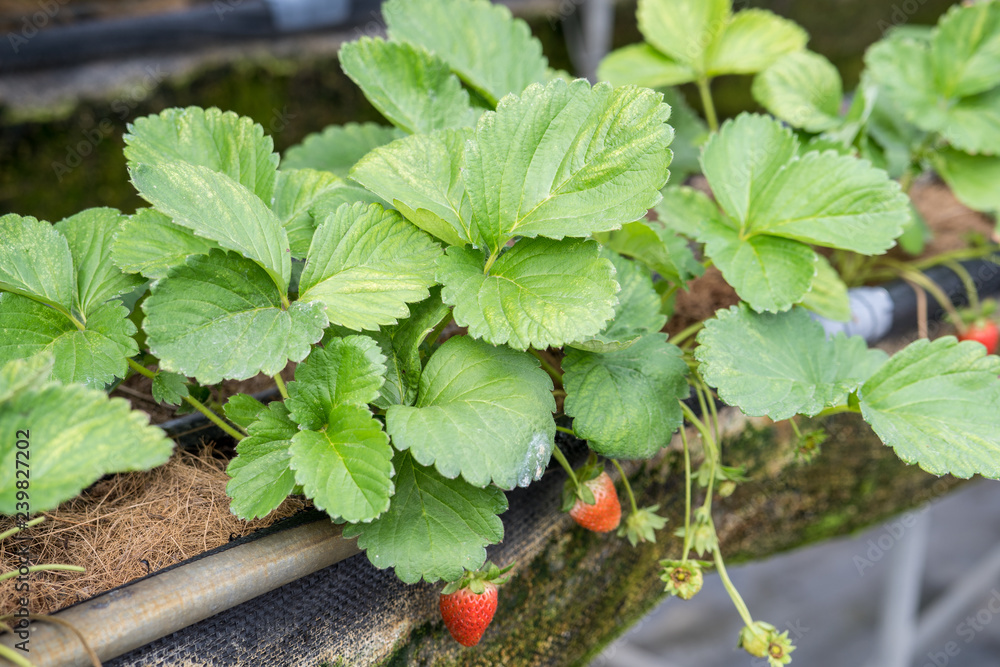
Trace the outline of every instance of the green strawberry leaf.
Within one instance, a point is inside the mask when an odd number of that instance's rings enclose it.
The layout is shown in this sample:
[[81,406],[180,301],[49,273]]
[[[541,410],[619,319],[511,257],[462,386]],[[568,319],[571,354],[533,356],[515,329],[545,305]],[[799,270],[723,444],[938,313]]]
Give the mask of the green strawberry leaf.
[[654,91],[630,87],[614,89],[607,84],[590,85],[582,79],[568,84],[559,79],[545,86],[530,86],[521,96],[504,99],[495,113],[484,114],[467,149],[463,174],[471,204],[473,220],[490,251],[496,252],[515,236],[556,238],[589,236],[592,232],[609,231],[640,218],[660,199],[659,190],[667,180],[673,131],[666,122],[671,110]]
[[[227,471],[231,478],[226,487],[227,494],[232,498],[230,509],[238,517],[247,520],[265,516],[278,507],[292,491],[296,484],[293,471],[289,468],[291,439],[300,432],[296,424],[289,418],[286,406],[278,400],[265,407],[260,404],[255,418],[241,423],[250,435],[240,441],[236,449],[237,455],[229,464]],[[227,402],[226,413],[231,420],[229,407],[241,394]],[[235,405],[248,409],[248,401],[242,399]]]
[[718,35],[731,17],[730,0],[641,0],[638,5],[637,14],[638,27],[647,42],[663,54],[692,71],[691,81],[706,70],[706,54],[713,38]]
[[375,329],[383,325],[392,324],[408,315],[407,304],[427,299],[429,287],[435,284],[434,263],[441,253],[439,245],[427,234],[404,219],[397,211],[384,209],[375,203],[369,206],[358,203],[351,206],[343,206],[321,223],[314,237],[300,281],[300,301],[318,301],[325,307],[331,323],[356,330]]
[[262,266],[283,294],[287,292],[291,270],[291,257],[287,233],[274,213],[254,194],[228,176],[200,166],[195,166],[182,162],[152,164],[137,164],[130,167],[132,181],[139,193],[159,211],[171,217],[173,222],[192,230],[195,234],[214,241],[223,248],[236,251]]
[[352,335],[344,338],[332,338],[326,340],[322,349],[316,349],[295,369],[295,381],[288,385],[289,397],[286,401],[292,419],[304,429],[319,430],[325,425],[332,410],[342,405],[365,406],[376,399],[384,381],[385,359],[375,341],[367,336]]
[[611,352],[631,346],[644,334],[659,332],[666,323],[666,317],[660,312],[661,300],[655,289],[648,269],[611,251],[602,250],[601,255],[611,261],[616,270],[615,278],[621,287],[614,316],[609,325],[597,335],[571,344],[575,348],[592,352]]
[[576,239],[562,241],[540,238],[520,240],[500,256],[485,274],[482,252],[466,247],[450,247],[438,262],[437,278],[443,285],[442,300],[454,308],[454,316],[459,325],[468,327],[469,335],[499,345],[506,343],[517,349],[557,347],[598,334],[614,314],[615,295],[619,288],[613,277],[613,267],[608,260],[599,257],[597,243]]
[[492,4],[486,0],[390,0],[381,6],[390,38],[420,46],[444,60],[461,79],[493,106],[508,93],[520,94],[529,84],[547,81],[549,77],[547,59],[543,56],[541,43],[532,36],[529,26],[522,20],[513,18],[508,8]]
[[782,55],[803,49],[808,38],[804,30],[792,22],[765,10],[751,9],[732,14],[730,0],[640,0],[637,13],[639,28],[647,42],[680,67],[687,68],[692,73],[688,79],[675,81],[672,85],[727,74],[752,74],[765,69]]
[[11,516],[18,510],[15,461],[17,454],[15,434],[23,430],[28,432],[31,458],[30,503],[32,512],[37,513],[53,509],[61,503],[72,498],[105,474],[148,469],[165,463],[172,452],[173,444],[160,429],[150,426],[146,414],[130,410],[127,401],[118,398],[109,399],[103,391],[76,385],[66,386],[47,384],[40,387],[28,387],[0,401],[0,431],[8,435],[0,444],[0,513]]
[[281,168],[285,170],[302,169],[312,169],[329,172],[342,178],[347,176],[350,170],[362,157],[375,148],[405,136],[399,129],[374,123],[349,123],[345,125],[330,125],[321,132],[308,135],[301,144],[293,146],[286,150],[281,163]]
[[333,517],[352,522],[368,522],[388,510],[393,491],[393,450],[380,422],[373,418],[367,407],[345,404],[331,408],[325,420],[325,426],[321,431],[303,430],[292,436],[290,468],[295,472],[295,480],[318,509],[324,510]]
[[449,338],[431,357],[420,378],[417,402],[414,407],[395,405],[387,408],[386,427],[396,449],[410,451],[420,465],[433,465],[446,478],[455,478],[460,474],[470,484],[481,487],[493,482],[502,488],[525,486],[542,475],[549,460],[554,441],[555,425],[551,414],[555,409],[551,380],[532,356],[503,347],[495,347],[466,336]]
[[472,136],[471,130],[442,130],[436,132],[408,137],[374,150],[359,162],[351,172],[352,178],[393,205],[412,223],[450,245],[464,245],[477,241],[471,230],[471,209],[461,172],[466,141]]
[[893,245],[911,216],[908,198],[888,175],[867,162],[832,152],[798,154],[799,144],[791,132],[770,118],[746,114],[726,123],[704,148],[703,161],[706,176],[725,215],[719,214],[707,197],[689,189],[668,189],[657,211],[668,225],[705,243],[706,252],[741,296],[759,311],[780,312],[801,301],[814,281],[816,258],[809,244],[841,248],[865,254],[880,254]]
[[[973,95],[957,96],[966,86],[973,90],[992,77],[991,68],[980,68],[978,72],[954,65],[954,57],[964,49],[943,49],[939,42],[898,37],[880,41],[870,48],[865,58],[871,77],[906,121],[927,132],[939,132],[954,148],[971,153],[1000,153],[1000,90],[995,88]],[[953,67],[952,75],[944,73],[939,81],[939,71]],[[976,35],[966,35],[970,45],[977,41]]]
[[196,107],[167,109],[159,114],[140,118],[128,126],[128,133],[123,137],[126,144],[125,155],[132,170],[139,164],[167,164],[180,162],[205,168],[226,175],[252,192],[265,202],[269,202],[272,196],[279,157],[274,151],[272,139],[264,135],[262,127],[250,118],[212,108],[206,110]]
[[[675,231],[660,223],[643,220],[624,225],[620,230],[607,233],[598,233],[593,236],[599,243],[613,251],[641,262],[664,278],[676,284],[684,285],[690,280],[704,273],[704,268],[695,258],[687,240],[677,235]],[[666,210],[661,204],[657,206],[657,211]],[[660,212],[660,219],[664,221],[664,214]],[[670,187],[663,192],[670,192]]]
[[851,320],[852,316],[851,306],[847,286],[836,271],[824,256],[816,254],[816,273],[809,291],[802,299],[801,304],[809,310],[831,320],[846,322]]
[[651,88],[658,88],[683,84],[695,80],[696,76],[693,69],[662,53],[652,46],[644,42],[626,46],[613,51],[602,60],[597,70],[598,80],[610,82],[615,86],[633,85]]
[[703,172],[708,179],[717,202],[726,213],[743,228],[750,218],[753,203],[776,178],[780,172],[797,154],[799,143],[792,132],[775,120],[761,115],[743,113],[734,120],[727,121],[718,132],[711,137],[705,146],[702,157]]
[[989,155],[974,155],[948,148],[942,148],[932,153],[930,160],[935,170],[945,181],[956,197],[964,204],[977,211],[992,212],[1000,211],[1000,192],[996,186],[1000,175],[1000,157]]
[[[760,9],[747,9],[734,14],[714,37],[705,55],[707,76],[712,77],[729,74],[753,74],[766,69],[782,56],[804,49],[809,36],[800,26],[769,11]],[[714,25],[709,30],[717,30]]]
[[387,42],[379,38],[362,37],[358,40],[345,43],[341,48],[339,57],[342,69],[362,90],[369,101],[392,123],[409,134],[426,133],[434,130],[472,125],[474,118],[468,94],[457,77],[451,72],[447,63],[425,50],[407,43]]
[[0,215],[0,290],[22,295],[60,308],[68,313],[72,307],[76,284],[73,259],[67,239],[47,222],[14,214]]
[[720,398],[751,416],[767,416],[776,421],[787,419],[797,414],[816,415],[825,408],[844,404],[849,396],[885,362],[886,354],[880,350],[869,350],[861,337],[848,338],[840,334],[828,342],[822,327],[801,308],[775,315],[754,313],[743,304],[718,311],[715,318],[708,320],[699,336],[695,356],[701,364],[701,373],[707,382],[718,389]]
[[50,381],[55,359],[51,354],[44,353],[25,359],[15,359],[0,365],[0,402],[5,401],[15,395]]
[[702,147],[709,137],[710,133],[707,125],[688,103],[679,88],[668,88],[663,90],[664,100],[671,108],[670,123],[674,129],[675,136],[671,146],[673,158],[670,164],[670,182],[681,185],[690,175],[701,173],[700,159]]
[[824,57],[810,51],[803,50],[785,55],[755,77],[752,89],[754,99],[778,118],[787,122],[794,127],[817,133],[837,128],[841,123],[839,111],[843,98],[842,79],[835,66]]
[[135,326],[128,318],[128,311],[117,300],[95,308],[87,319],[83,330],[79,329],[66,315],[44,304],[16,294],[2,293],[0,297],[0,365],[16,359],[25,359],[40,354],[50,353],[54,356],[53,379],[63,383],[76,383],[102,389],[116,378],[124,378],[127,373],[127,359],[140,351],[133,337],[136,332]]
[[89,315],[109,299],[131,291],[145,282],[142,278],[124,273],[111,262],[111,246],[115,235],[124,219],[116,209],[93,207],[55,224],[55,229],[67,238],[76,273],[76,284],[74,304],[78,311],[85,316]]
[[247,394],[240,393],[231,396],[223,407],[226,418],[241,428],[246,429],[258,419],[266,406],[255,398]]
[[930,50],[932,54],[933,83],[936,90],[947,98],[966,97],[986,92],[1000,85],[1000,4],[985,2],[966,6],[954,5],[940,20],[930,40]]
[[115,265],[127,273],[139,273],[152,280],[166,277],[170,268],[183,264],[189,256],[199,254],[207,255],[213,248],[219,248],[215,242],[195,235],[192,231],[171,221],[169,217],[153,209],[145,208],[126,218],[114,238],[111,248],[111,257]]
[[208,255],[195,255],[153,285],[151,293],[142,306],[146,316],[144,326],[150,351],[160,359],[164,368],[196,379],[202,384],[214,384],[224,379],[245,379],[261,373],[273,375],[282,370],[289,360],[300,361],[308,355],[312,344],[320,340],[328,321],[320,304],[296,302],[286,309],[282,307],[281,296],[265,271],[255,263],[236,254],[215,250]]
[[966,479],[977,473],[994,480],[1000,477],[1000,381],[1000,358],[986,354],[983,346],[972,341],[960,343],[949,336],[932,341],[924,339],[915,341],[894,356],[857,391],[862,414],[885,444],[892,447],[904,462],[917,464],[923,469],[935,475],[949,474]]
[[293,257],[300,260],[306,256],[318,223],[311,210],[321,202],[341,196],[341,190],[346,184],[344,180],[329,173],[310,169],[297,170],[282,170],[278,172],[274,196],[271,207],[281,224],[287,232],[289,244]]
[[636,343],[624,349],[601,354],[569,349],[563,361],[566,414],[574,418],[574,430],[579,437],[587,440],[591,449],[604,456],[631,459],[651,457],[668,444],[672,435],[681,425],[683,417],[678,400],[688,396],[687,367],[680,349],[666,342],[666,334],[651,333],[642,336]]
[[417,583],[421,578],[429,582],[458,579],[465,571],[479,569],[486,560],[485,546],[502,541],[503,525],[498,515],[507,509],[507,501],[502,491],[494,487],[478,488],[459,479],[446,479],[433,468],[419,465],[409,452],[395,454],[392,464],[396,471],[395,490],[388,511],[370,523],[345,526],[343,535],[347,538],[358,536],[358,546],[366,550],[369,560],[378,568],[394,567],[396,575],[405,583]]
[[813,283],[816,272],[816,254],[808,245],[796,241],[769,236],[752,236],[744,239],[731,220],[720,213],[705,194],[690,188],[666,188],[663,201],[657,208],[658,214],[670,227],[680,230],[705,244],[705,251],[739,295],[758,311],[778,312],[788,309],[804,297]]
[[891,247],[910,218],[909,201],[896,182],[889,179],[887,174],[856,158],[827,152],[809,154],[791,161],[775,178],[773,183],[754,200],[752,214],[747,226],[751,232],[768,234],[823,246],[850,250],[864,254],[879,254]]
[[386,358],[386,380],[380,391],[380,396],[372,402],[377,408],[386,409],[392,405],[411,405],[416,401],[419,379],[423,370],[420,354],[420,347],[427,335],[446,317],[450,318],[450,309],[441,302],[439,287],[431,289],[431,296],[422,302],[410,305],[410,317],[396,325],[386,326],[371,334],[378,344]]
[[187,385],[187,379],[182,375],[162,370],[157,372],[153,380],[151,391],[155,401],[159,403],[164,403],[172,405],[178,405],[182,402],[183,398],[189,395],[189,391]]

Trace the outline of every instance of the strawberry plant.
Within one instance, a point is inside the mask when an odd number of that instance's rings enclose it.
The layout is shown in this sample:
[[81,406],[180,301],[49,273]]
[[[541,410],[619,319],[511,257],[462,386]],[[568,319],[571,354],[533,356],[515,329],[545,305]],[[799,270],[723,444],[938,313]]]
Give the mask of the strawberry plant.
[[[454,594],[496,608],[485,548],[502,540],[507,491],[539,480],[553,457],[568,471],[564,505],[589,528],[651,543],[666,524],[657,507],[639,508],[618,461],[653,458],[679,433],[685,464],[686,513],[664,552],[665,590],[686,600],[700,590],[705,569],[714,566],[746,625],[739,641],[750,654],[786,665],[794,647],[769,624],[755,619],[727,575],[711,505],[745,477],[726,464],[716,398],[750,415],[790,421],[805,458],[814,454],[823,434],[799,432],[796,417],[858,412],[901,458],[937,475],[1000,477],[1000,361],[979,345],[949,337],[915,342],[891,358],[857,338],[828,337],[806,310],[841,318],[849,315],[841,252],[868,259],[891,249],[914,223],[911,203],[875,151],[874,98],[862,93],[844,118],[838,115],[841,86],[810,71],[824,69],[800,28],[765,11],[734,12],[726,1],[642,0],[638,19],[648,42],[611,54],[596,85],[551,69],[526,25],[487,0],[390,0],[383,6],[389,39],[363,38],[342,46],[341,66],[389,123],[331,126],[279,157],[259,124],[230,112],[192,107],[137,119],[125,137],[131,181],[150,206],[128,216],[109,209],[93,209],[53,225],[15,214],[0,218],[0,361],[14,388],[0,395],[0,419],[11,431],[31,415],[42,428],[53,471],[68,462],[75,475],[44,500],[49,508],[106,472],[156,465],[169,454],[169,443],[99,391],[132,373],[150,377],[157,400],[197,408],[239,441],[228,488],[234,514],[247,519],[267,515],[290,494],[304,494],[354,538],[377,568],[392,568],[403,582],[448,582],[441,610],[448,619]],[[675,295],[709,266],[717,267],[742,300],[670,338],[664,332]],[[711,100],[711,80],[724,74],[757,74],[756,92],[776,117],[748,112],[719,126]],[[272,375],[282,398],[267,405],[242,393],[229,398],[221,416],[191,393],[191,379],[201,385]],[[576,472],[554,442],[557,429],[587,441],[592,459]],[[675,143],[686,166],[704,173],[709,191],[675,185],[669,172]],[[704,127],[677,94],[645,87],[696,83],[708,118]],[[938,34],[965,26],[964,10],[992,16],[989,4],[950,12]],[[629,502],[625,515],[600,456],[613,462]],[[990,77],[970,74],[954,95],[980,95]],[[788,98],[805,78],[826,86],[803,101]],[[488,622],[452,633],[461,643],[477,643]],[[80,420],[79,437],[61,440],[45,428],[64,429]],[[0,476],[4,512],[15,502],[11,481]],[[993,54],[985,47],[962,55],[970,61]],[[279,374],[291,362],[297,366],[287,386]],[[942,123],[932,142],[952,142]],[[806,108],[797,126],[785,111]],[[692,135],[708,136],[696,152]],[[686,132],[678,145],[672,123]]]

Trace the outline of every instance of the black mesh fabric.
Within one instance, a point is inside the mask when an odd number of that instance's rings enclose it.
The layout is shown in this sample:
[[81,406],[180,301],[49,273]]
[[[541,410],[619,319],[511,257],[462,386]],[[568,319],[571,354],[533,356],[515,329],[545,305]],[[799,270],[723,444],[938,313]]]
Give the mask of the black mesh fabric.
[[[392,570],[377,570],[363,554],[359,554],[105,663],[106,667],[147,667],[176,666],[247,667],[252,666],[311,667],[340,659],[351,665],[369,665],[383,660],[410,629],[438,617],[437,600],[441,584],[406,585],[399,581]],[[489,558],[500,565],[516,560],[523,565],[539,552],[556,531],[565,529],[569,518],[558,510],[564,477],[559,469],[550,468],[540,481],[527,488],[508,492],[509,510],[502,515],[505,531],[505,541],[488,549]],[[585,455],[584,445],[559,433],[556,440],[573,461],[581,463]]]

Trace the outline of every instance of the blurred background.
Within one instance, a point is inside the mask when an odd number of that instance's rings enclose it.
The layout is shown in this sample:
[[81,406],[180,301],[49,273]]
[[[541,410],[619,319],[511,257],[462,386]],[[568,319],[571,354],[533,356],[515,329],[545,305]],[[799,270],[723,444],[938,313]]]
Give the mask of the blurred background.
[[[131,120],[175,106],[215,106],[254,118],[274,139],[278,152],[332,123],[381,119],[340,69],[335,56],[341,42],[384,32],[377,0],[0,0],[0,214],[12,212],[55,221],[89,206],[112,206],[129,213],[142,204],[127,181],[122,136]],[[796,641],[795,664],[816,667],[985,667],[1000,665],[1000,579],[1000,485],[981,481],[931,503],[925,510],[906,515],[857,535],[733,569],[733,579],[757,617],[769,619]],[[667,600],[591,663],[596,667],[724,667],[763,664],[734,649],[741,622],[715,576],[694,601]],[[811,34],[810,48],[830,58],[839,67],[849,90],[856,83],[865,48],[897,24],[932,24],[953,3],[940,0],[737,0],[737,7],[766,7],[803,25]],[[609,0],[513,0],[503,3],[528,22],[554,67],[588,77],[608,50],[638,40],[634,3]],[[756,107],[749,93],[749,76],[716,81],[716,99],[723,117]],[[898,648],[912,644],[915,655],[906,658]]]

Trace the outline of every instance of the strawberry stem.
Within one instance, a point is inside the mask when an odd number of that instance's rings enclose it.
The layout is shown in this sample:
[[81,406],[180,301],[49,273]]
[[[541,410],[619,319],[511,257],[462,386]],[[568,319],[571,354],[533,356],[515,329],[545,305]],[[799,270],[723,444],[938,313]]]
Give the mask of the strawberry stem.
[[684,539],[682,563],[686,563],[688,559],[691,545],[691,528],[690,521],[691,517],[692,495],[692,484],[691,461],[689,445],[686,431],[686,427],[682,424],[680,431],[684,451],[685,467],[685,484],[686,494]]
[[626,474],[616,459],[610,459],[618,471],[625,489],[629,498],[631,507],[633,514],[637,514],[638,510],[634,495]]
[[[576,488],[580,488],[580,484],[571,466],[557,445],[554,445],[552,455],[561,465],[567,473]],[[556,428],[567,432],[567,430],[557,426]]]
[[529,352],[539,360],[542,367],[550,376],[553,380],[557,389],[563,387],[563,373],[558,370],[553,364],[549,362],[543,354],[538,350],[529,347]]
[[749,627],[753,626],[754,622],[752,617],[746,604],[737,590],[729,578],[721,553],[720,547],[716,546],[714,550],[714,560],[721,579],[733,603],[744,622]]
[[282,399],[288,400],[289,396],[286,385],[279,373],[272,376],[275,382],[280,395],[281,395]]

